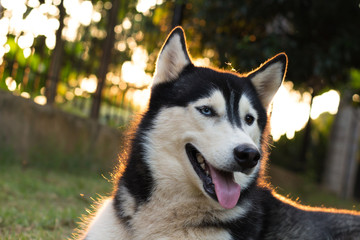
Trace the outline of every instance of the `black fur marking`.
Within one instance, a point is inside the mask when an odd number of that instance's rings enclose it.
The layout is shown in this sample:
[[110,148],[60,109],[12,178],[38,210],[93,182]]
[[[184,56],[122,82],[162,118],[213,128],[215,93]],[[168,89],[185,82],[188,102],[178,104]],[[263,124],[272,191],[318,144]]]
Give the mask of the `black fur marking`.
[[121,197],[119,194],[120,187],[119,187],[115,197],[114,196],[113,206],[115,210],[117,216],[121,222],[125,224],[125,226],[129,229],[131,229],[131,224],[132,216],[131,216],[124,212],[123,206],[123,202],[121,201]]
[[234,103],[233,110],[235,112],[234,117],[235,115],[235,125],[239,127],[241,127],[242,126],[241,121],[240,115],[239,112],[239,103],[241,96],[241,95],[237,94],[239,95],[235,95],[234,99]]
[[256,184],[248,188],[252,190],[250,190],[245,198],[251,203],[251,207],[245,216],[242,217],[225,224],[225,226],[230,232],[233,239],[262,239],[262,232],[264,228],[264,217],[266,213],[266,209],[262,203],[264,201],[268,201],[268,194],[271,194],[266,190],[262,189],[256,186]]
[[129,192],[134,198],[137,206],[138,206],[148,201],[151,196],[151,193],[154,187],[154,180],[152,176],[151,170],[146,162],[144,144],[146,144],[144,133],[148,132],[152,127],[152,122],[156,115],[153,110],[149,110],[144,116],[132,141],[131,147],[132,146],[128,161],[125,172],[118,182],[118,191],[115,196],[115,199],[117,202],[116,206],[121,206],[121,200],[119,196],[122,183],[127,188]]
[[142,146],[135,146],[141,144],[134,144],[133,146],[134,150],[132,152],[125,172],[120,181],[120,185],[123,180],[123,182],[135,199],[138,206],[139,205],[147,201],[150,197],[151,192],[153,188],[153,179],[151,171],[147,165],[144,160],[144,151]]
[[[227,113],[228,119],[231,124],[236,125],[239,127],[241,127],[241,122],[239,116],[239,112],[235,109],[234,104],[235,106],[235,92],[231,90],[230,86],[228,86],[228,87],[230,91],[229,97],[225,100],[227,100],[226,108],[227,106]],[[238,97],[237,94],[236,97]]]

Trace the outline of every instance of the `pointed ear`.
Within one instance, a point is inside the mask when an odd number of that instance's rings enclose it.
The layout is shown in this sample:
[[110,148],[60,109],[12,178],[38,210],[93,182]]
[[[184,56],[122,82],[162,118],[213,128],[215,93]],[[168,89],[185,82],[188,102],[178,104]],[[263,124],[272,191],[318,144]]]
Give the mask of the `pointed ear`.
[[186,43],[184,31],[181,27],[175,27],[172,31],[168,36],[161,50],[157,60],[155,73],[153,80],[153,86],[161,83],[168,82],[177,78],[184,68],[191,63],[190,57],[188,53]]
[[249,77],[256,90],[265,109],[268,109],[271,102],[274,96],[278,90],[284,80],[287,69],[287,65],[288,61],[286,53],[281,53],[268,60],[264,63],[258,68],[248,74],[248,78]]

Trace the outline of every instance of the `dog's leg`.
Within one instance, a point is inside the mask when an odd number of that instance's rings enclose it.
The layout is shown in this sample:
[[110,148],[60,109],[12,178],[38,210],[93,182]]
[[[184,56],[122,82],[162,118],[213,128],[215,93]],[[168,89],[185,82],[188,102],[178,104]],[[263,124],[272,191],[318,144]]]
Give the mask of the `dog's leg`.
[[104,201],[101,207],[98,211],[91,223],[91,224],[87,230],[83,239],[88,240],[98,240],[103,239],[101,240],[120,239],[131,239],[126,228],[117,217],[115,212],[112,198]]
[[339,213],[334,213],[336,214],[330,214],[326,217],[328,217],[329,226],[328,227],[331,234],[334,239],[360,239],[360,215],[356,215]]
[[360,239],[360,216],[359,212],[342,210],[321,208],[315,208],[303,206],[288,200],[281,200],[277,198],[268,198],[267,207],[268,211],[266,216],[267,222],[264,239],[338,239],[336,240],[345,239]]

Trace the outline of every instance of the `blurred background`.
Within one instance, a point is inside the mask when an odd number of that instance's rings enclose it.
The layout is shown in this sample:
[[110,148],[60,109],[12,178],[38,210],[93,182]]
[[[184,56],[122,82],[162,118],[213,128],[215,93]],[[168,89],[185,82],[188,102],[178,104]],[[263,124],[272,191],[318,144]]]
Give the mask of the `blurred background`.
[[286,52],[289,58],[288,71],[285,82],[275,97],[272,108],[269,177],[276,191],[304,204],[360,210],[360,1],[295,0],[291,1],[277,0],[260,1],[236,0],[181,0],[177,1],[155,0],[0,0],[0,188],[0,239],[56,239],[70,237],[80,217],[99,195],[111,193],[112,168],[118,164],[118,155],[123,146],[123,135],[131,120],[146,108],[155,61],[164,40],[173,27],[180,25],[185,29],[191,55],[196,65],[217,67],[242,73],[250,71],[279,52]]

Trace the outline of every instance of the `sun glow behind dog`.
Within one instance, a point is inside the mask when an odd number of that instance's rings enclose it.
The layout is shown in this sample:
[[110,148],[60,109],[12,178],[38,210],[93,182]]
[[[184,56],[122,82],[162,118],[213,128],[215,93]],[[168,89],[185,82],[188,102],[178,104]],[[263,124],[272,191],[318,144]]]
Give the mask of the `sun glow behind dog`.
[[310,107],[311,99],[311,94],[308,92],[301,93],[293,88],[293,83],[287,80],[280,88],[273,101],[273,107],[271,119],[271,131],[274,141],[279,140],[282,135],[286,135],[287,139],[292,139],[294,137],[295,133],[303,129],[311,116],[311,119],[317,119],[322,114],[326,112],[332,114],[336,114],[340,103],[340,96],[338,92],[334,90],[330,90],[324,94],[313,97],[312,105]]
[[[334,90],[330,90],[320,95],[314,97],[311,106],[311,93],[307,91],[301,92],[295,89],[292,81],[285,81],[273,99],[271,119],[271,134],[274,141],[278,141],[284,134],[289,139],[294,138],[296,132],[301,131],[306,125],[310,117],[312,119],[316,119],[322,114],[327,112],[333,115],[337,113],[340,101],[340,96],[338,92]],[[149,59],[147,52],[143,50],[134,51],[131,61],[125,62],[122,67],[122,72],[126,72],[126,76],[123,76],[124,81],[128,83],[144,86],[149,84],[151,77],[145,71],[145,67]],[[142,112],[146,109],[150,96],[150,86],[141,90],[128,91],[126,98],[133,102],[134,105]],[[210,52],[207,57],[193,59],[195,66],[211,67],[211,59],[209,59],[215,55],[213,51],[208,50],[205,52]]]
[[[330,90],[321,95],[315,96],[311,106],[311,93],[306,91],[302,93],[294,88],[294,84],[290,81],[285,81],[273,99],[273,104],[271,118],[271,133],[274,141],[278,141],[283,134],[289,139],[294,138],[295,133],[302,130],[311,116],[311,119],[316,119],[323,113],[327,112],[333,115],[337,113],[340,101],[340,96],[338,92],[334,90]],[[139,90],[129,93],[129,99],[133,100],[134,105],[138,106],[141,111],[145,110],[149,100],[150,94],[150,87],[143,90]],[[209,67],[210,63],[210,59],[206,57],[194,59],[194,65],[201,66]],[[127,79],[139,79],[139,71],[126,71],[128,75]],[[137,62],[133,61],[133,65],[138,69],[140,69],[147,56],[143,54],[142,55],[137,68]],[[127,66],[123,66],[123,70],[127,70]]]

